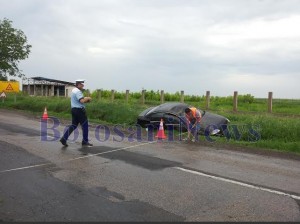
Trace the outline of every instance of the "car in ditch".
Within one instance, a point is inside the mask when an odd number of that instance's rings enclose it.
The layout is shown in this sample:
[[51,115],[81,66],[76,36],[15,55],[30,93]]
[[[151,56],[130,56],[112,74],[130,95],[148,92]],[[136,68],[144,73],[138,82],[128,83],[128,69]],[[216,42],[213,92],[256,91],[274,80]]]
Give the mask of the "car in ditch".
[[[158,127],[162,118],[165,129],[171,126],[176,129],[183,131],[187,131],[186,123],[185,119],[185,108],[192,106],[185,103],[175,102],[169,102],[167,103],[161,104],[157,106],[150,107],[143,111],[139,114],[137,120],[137,124],[144,128],[146,128],[150,126],[154,127]],[[226,128],[229,123],[229,119],[223,116],[213,113],[202,110],[197,108],[200,112],[202,116],[200,123],[200,129],[198,134],[221,135]]]

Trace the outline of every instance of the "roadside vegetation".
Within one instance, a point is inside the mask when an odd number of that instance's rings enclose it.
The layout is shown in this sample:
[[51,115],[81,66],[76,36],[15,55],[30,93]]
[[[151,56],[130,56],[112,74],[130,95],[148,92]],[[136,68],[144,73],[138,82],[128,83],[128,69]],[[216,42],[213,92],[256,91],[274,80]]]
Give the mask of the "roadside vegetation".
[[[256,99],[249,94],[239,96],[238,101],[238,112],[233,112],[233,97],[210,97],[210,111],[225,116],[231,121],[230,125],[236,126],[240,132],[240,136],[222,137],[213,137],[212,139],[219,143],[247,147],[260,148],[300,153],[300,100],[278,99],[273,99],[273,113],[267,113],[267,99]],[[88,116],[91,123],[112,125],[119,124],[126,126],[130,126],[135,125],[138,114],[146,108],[160,104],[160,96],[159,92],[150,91],[146,92],[144,105],[141,102],[141,93],[131,93],[127,104],[125,101],[125,93],[115,93],[114,101],[111,102],[110,91],[102,91],[100,100],[96,92],[90,93],[94,100],[87,106]],[[8,94],[4,102],[0,101],[0,108],[23,110],[35,116],[41,117],[46,106],[49,116],[54,116],[60,119],[71,119],[70,110],[70,99],[62,97],[53,97],[27,96],[20,93],[18,94]],[[204,109],[205,107],[205,96],[184,96],[185,103]],[[180,93],[173,94],[165,94],[165,102],[174,101],[180,101]],[[259,133],[259,138],[248,133],[249,128],[252,128]]]

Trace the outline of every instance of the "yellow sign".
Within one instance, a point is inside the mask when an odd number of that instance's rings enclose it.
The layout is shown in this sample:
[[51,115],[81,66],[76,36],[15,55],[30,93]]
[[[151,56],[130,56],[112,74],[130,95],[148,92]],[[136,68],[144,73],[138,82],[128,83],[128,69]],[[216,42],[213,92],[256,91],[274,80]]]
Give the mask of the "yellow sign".
[[19,82],[17,81],[0,81],[0,91],[8,93],[6,92],[17,92],[21,91],[19,89]]

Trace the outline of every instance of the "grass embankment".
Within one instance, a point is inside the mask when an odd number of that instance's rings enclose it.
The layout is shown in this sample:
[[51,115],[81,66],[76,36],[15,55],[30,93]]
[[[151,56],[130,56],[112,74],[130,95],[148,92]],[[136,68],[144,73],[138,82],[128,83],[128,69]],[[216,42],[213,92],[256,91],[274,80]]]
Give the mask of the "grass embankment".
[[[236,126],[241,135],[237,137],[231,132],[232,136],[228,138],[224,137],[215,137],[214,140],[226,144],[231,144],[250,147],[263,148],[300,153],[300,100],[273,100],[273,114],[266,113],[267,108],[266,104],[267,100],[261,99],[254,100],[253,102],[239,102],[239,113],[232,113],[232,101],[226,97],[211,101],[210,109],[212,108],[211,112],[215,112],[226,117],[231,121],[230,125]],[[127,104],[122,100],[115,100],[112,104],[109,100],[101,98],[101,101],[97,100],[93,100],[87,107],[88,115],[90,122],[98,124],[111,124],[134,125],[138,114],[149,106],[161,104],[159,101],[146,101],[145,105],[140,104],[138,100],[132,100]],[[27,111],[38,116],[42,115],[45,106],[47,106],[48,114],[59,118],[70,119],[70,99],[61,97],[36,97],[22,96],[21,94],[17,96],[15,103],[14,95],[10,95],[5,99],[4,103],[0,102],[0,108],[9,108],[23,110]],[[200,108],[204,108],[204,102],[185,102]],[[259,138],[249,132],[250,128],[259,134]]]

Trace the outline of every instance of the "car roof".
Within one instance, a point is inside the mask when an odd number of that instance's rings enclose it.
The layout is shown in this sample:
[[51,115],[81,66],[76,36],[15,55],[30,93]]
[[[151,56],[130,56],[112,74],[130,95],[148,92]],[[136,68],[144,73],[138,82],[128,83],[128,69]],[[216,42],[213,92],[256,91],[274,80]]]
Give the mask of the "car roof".
[[178,113],[183,112],[185,108],[189,107],[189,105],[184,103],[174,102],[167,102],[169,103],[165,103],[160,105],[152,109],[151,112],[171,112]]

